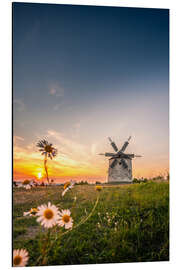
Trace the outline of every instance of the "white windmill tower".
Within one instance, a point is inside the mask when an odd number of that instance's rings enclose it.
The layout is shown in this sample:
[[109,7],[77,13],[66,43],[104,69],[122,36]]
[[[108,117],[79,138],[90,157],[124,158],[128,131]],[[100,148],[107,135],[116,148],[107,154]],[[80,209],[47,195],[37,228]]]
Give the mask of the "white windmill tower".
[[108,178],[108,182],[132,182],[132,159],[135,157],[141,157],[141,156],[133,154],[128,154],[124,153],[125,150],[129,144],[129,142],[131,138],[131,135],[126,142],[125,140],[125,142],[120,150],[119,151],[116,145],[111,139],[112,138],[108,137],[109,141],[115,152],[116,153],[111,153],[99,154],[101,155],[105,155],[106,157],[110,157],[109,161]]

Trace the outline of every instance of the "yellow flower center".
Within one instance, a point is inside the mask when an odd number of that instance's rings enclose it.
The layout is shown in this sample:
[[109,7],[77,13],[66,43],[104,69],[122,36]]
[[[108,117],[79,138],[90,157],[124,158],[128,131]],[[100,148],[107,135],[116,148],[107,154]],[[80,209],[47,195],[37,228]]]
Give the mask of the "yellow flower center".
[[46,209],[44,212],[44,217],[49,220],[50,219],[52,219],[54,215],[53,211],[50,209]]
[[38,212],[37,208],[31,208],[30,212],[33,216],[34,215]]
[[99,191],[103,190],[102,189],[102,186],[96,186],[96,190]]
[[69,185],[70,187],[70,182],[68,182],[64,184],[64,189],[66,189]]
[[21,263],[22,259],[22,257],[18,255],[16,256],[15,256],[13,261],[14,265],[19,265]]
[[62,220],[66,223],[68,223],[70,220],[70,216],[68,215],[64,215],[62,218]]

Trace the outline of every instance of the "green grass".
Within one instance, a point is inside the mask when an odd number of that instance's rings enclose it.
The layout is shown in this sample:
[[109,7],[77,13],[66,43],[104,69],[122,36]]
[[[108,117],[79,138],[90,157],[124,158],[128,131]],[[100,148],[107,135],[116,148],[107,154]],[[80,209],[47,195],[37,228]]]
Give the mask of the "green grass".
[[[58,237],[53,247],[50,251],[48,258],[45,264],[50,265],[78,264],[99,263],[157,261],[165,261],[169,260],[169,184],[166,182],[150,182],[141,184],[105,186],[101,192],[99,202],[96,209],[90,218],[85,223],[71,231],[62,237]],[[78,224],[87,214],[91,212],[97,197],[97,191],[95,192],[94,186],[88,185],[80,186],[76,186],[63,197],[61,197],[62,187],[37,188],[32,190],[14,189],[14,206],[13,210],[14,224],[13,244],[15,248],[26,248],[30,255],[29,265],[35,265],[37,259],[41,254],[39,248],[43,241],[41,240],[46,230],[43,230],[34,217],[23,217],[23,212],[28,210],[41,204],[50,201],[61,209],[70,209],[74,220],[74,225]],[[74,205],[74,196],[78,198]]]

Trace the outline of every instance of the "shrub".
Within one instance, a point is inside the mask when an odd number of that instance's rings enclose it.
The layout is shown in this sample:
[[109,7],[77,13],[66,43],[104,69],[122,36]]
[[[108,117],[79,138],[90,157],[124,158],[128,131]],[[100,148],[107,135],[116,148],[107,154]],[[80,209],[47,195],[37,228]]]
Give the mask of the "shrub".
[[23,185],[27,185],[30,184],[30,180],[27,179],[23,181]]

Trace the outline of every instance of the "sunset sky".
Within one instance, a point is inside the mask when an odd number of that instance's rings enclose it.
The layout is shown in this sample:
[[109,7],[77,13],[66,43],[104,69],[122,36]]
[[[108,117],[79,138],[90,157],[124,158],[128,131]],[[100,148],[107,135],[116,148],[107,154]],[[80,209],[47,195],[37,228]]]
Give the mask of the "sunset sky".
[[127,153],[134,153],[144,156],[133,160],[133,177],[151,177],[168,171],[169,161],[169,13],[167,9],[123,8],[58,5],[13,3],[13,124],[14,146],[14,179],[19,180],[37,178],[39,173],[44,176],[43,158],[35,145],[39,139],[45,138],[58,149],[58,156],[52,161],[48,160],[49,175],[52,180],[63,182],[68,179],[95,181],[105,181],[107,177],[108,159],[97,154],[103,152],[113,152],[107,139],[109,135],[120,147],[131,134],[132,138],[127,149]]

